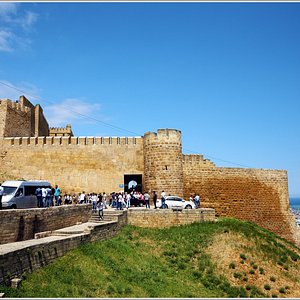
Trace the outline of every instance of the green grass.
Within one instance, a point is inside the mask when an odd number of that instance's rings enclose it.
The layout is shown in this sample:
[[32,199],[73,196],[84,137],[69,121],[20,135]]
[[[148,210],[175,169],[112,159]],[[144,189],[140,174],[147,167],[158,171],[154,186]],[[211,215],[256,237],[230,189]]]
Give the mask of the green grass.
[[[29,275],[23,280],[21,288],[14,290],[10,288],[1,288],[6,297],[12,297],[33,298],[37,297],[48,298],[109,298],[129,298],[133,297],[144,298],[171,298],[178,297],[182,298],[237,297],[266,297],[263,291],[254,286],[248,286],[244,288],[245,283],[242,274],[236,272],[234,276],[238,282],[241,282],[240,286],[232,286],[224,276],[218,274],[210,256],[206,253],[206,249],[211,243],[215,234],[221,233],[236,232],[247,237],[254,237],[259,241],[258,245],[267,245],[268,241],[274,241],[279,238],[267,231],[251,223],[230,219],[223,219],[215,223],[199,223],[166,229],[148,229],[126,226],[118,235],[110,240],[82,245],[51,264]],[[273,252],[275,262],[280,259],[285,248],[282,243],[282,252],[278,252],[277,247],[268,247],[268,252],[263,255],[270,256]],[[295,259],[299,259],[292,251],[285,255]]]

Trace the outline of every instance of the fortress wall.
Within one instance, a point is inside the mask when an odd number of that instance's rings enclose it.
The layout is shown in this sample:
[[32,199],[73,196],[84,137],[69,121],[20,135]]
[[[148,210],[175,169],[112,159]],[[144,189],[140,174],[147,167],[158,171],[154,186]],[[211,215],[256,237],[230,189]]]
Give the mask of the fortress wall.
[[187,169],[189,164],[191,168],[210,168],[215,167],[215,164],[209,160],[203,158],[203,155],[195,154],[191,154],[193,155],[183,155],[183,162],[185,165]]
[[6,137],[11,136],[9,137],[24,136],[30,136],[33,130],[32,125],[32,114],[31,109],[26,106],[24,106],[20,103],[18,103],[8,100],[1,100],[1,111],[3,108],[5,116],[3,136]]
[[35,233],[47,231],[51,231],[74,225],[78,222],[87,222],[91,216],[91,204],[82,204],[80,205],[74,205],[45,208],[22,209],[10,210],[0,210],[0,244],[3,244],[32,239],[34,238]]
[[292,242],[297,243],[295,221],[289,210],[288,185],[287,172],[279,170],[246,169],[238,168],[199,168],[197,164],[190,163],[184,163],[184,196],[187,200],[191,193],[199,193],[201,201],[201,207],[210,207],[215,209],[217,216],[229,216],[244,220],[251,221],[267,229]]
[[19,103],[12,101],[8,99],[0,99],[0,137],[11,136],[26,135],[30,135],[31,129],[31,113],[30,108],[24,106]]
[[43,113],[43,110],[39,104],[38,103],[35,107],[34,111],[35,113],[35,118],[34,122],[35,126],[35,131],[34,136],[49,136],[49,126],[47,121]]
[[168,194],[174,194],[179,196],[183,196],[183,179],[182,154],[181,133],[179,130],[169,129],[158,129],[157,133],[149,132],[144,135],[144,166],[145,171],[144,182],[144,190],[150,192],[156,190],[159,196],[163,189]]
[[124,174],[143,174],[144,170],[143,149],[143,143],[141,137],[128,138],[125,145],[125,139],[114,137],[24,137],[20,138],[6,138],[0,141],[0,156],[2,160],[0,172],[0,180],[16,179],[23,178],[27,180],[34,179],[41,179],[48,180],[52,185],[58,184],[62,190],[62,193],[95,192],[104,192],[109,193],[113,191],[117,192],[123,189],[118,186],[124,183]]
[[6,122],[7,106],[7,100],[1,99],[0,100],[0,136],[3,137],[5,132]]

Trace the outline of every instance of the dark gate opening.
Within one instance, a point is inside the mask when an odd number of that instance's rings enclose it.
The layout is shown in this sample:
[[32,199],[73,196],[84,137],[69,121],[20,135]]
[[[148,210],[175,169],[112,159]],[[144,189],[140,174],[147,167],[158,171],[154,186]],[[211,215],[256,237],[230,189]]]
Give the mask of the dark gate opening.
[[142,192],[142,175],[140,174],[132,174],[128,175],[124,175],[124,191],[126,192],[130,192],[133,190],[137,191]]

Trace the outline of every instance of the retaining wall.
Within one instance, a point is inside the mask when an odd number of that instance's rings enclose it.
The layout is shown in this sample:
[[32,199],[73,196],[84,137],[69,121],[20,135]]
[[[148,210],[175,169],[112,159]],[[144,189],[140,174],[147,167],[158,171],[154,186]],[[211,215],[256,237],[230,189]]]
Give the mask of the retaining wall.
[[186,209],[181,211],[174,211],[170,209],[161,209],[151,210],[147,209],[137,210],[128,210],[128,224],[140,227],[156,228],[160,228],[190,224],[194,222],[215,221],[215,213],[214,209],[204,208],[205,209],[190,210]]
[[80,205],[76,205],[62,206],[47,208],[20,209],[12,210],[0,210],[0,244],[8,243],[32,239],[37,232],[50,231],[74,225],[78,222],[87,222],[91,216],[91,204],[82,204]]
[[[26,242],[14,243],[12,247],[16,249],[8,252],[1,252],[1,245],[0,248],[0,284],[10,285],[11,278],[20,277],[26,273],[30,273],[40,268],[49,264],[58,258],[64,255],[69,251],[76,248],[82,244],[89,242],[99,241],[108,239],[116,235],[127,222],[127,216],[126,212],[122,215],[118,216],[118,220],[103,224],[94,224],[88,232],[67,236],[51,236],[35,240],[31,240]],[[21,243],[24,245],[23,248],[17,246]]]

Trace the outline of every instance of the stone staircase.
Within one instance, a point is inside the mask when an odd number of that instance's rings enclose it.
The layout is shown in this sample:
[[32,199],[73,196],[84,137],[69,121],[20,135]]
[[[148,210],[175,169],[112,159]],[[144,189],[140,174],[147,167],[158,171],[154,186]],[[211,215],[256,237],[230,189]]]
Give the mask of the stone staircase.
[[99,218],[98,213],[92,213],[92,215],[90,219],[89,218],[89,222],[101,223],[105,223],[113,221],[118,221],[118,216],[122,215],[124,211],[125,210],[119,211],[121,210],[111,210],[105,209],[104,211],[104,215],[103,220],[99,220]]

